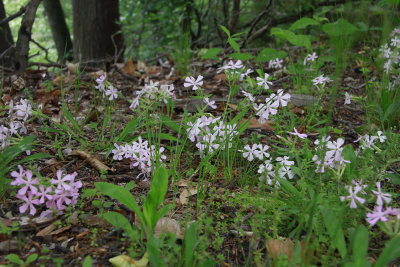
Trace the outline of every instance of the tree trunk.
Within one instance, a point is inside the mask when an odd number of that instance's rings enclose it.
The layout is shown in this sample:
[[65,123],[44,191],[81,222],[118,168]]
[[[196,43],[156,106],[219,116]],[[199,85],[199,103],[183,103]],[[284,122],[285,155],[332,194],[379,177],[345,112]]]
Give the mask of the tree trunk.
[[15,51],[14,60],[14,69],[19,72],[23,72],[27,66],[29,53],[29,45],[31,37],[31,32],[32,28],[35,18],[37,9],[41,1],[42,0],[31,0],[26,7],[26,11],[23,17],[20,28],[18,34],[18,38]]
[[58,62],[63,63],[66,59],[72,61],[72,43],[67,25],[66,25],[64,13],[61,5],[59,0],[43,0],[46,15],[47,15],[52,34],[56,47],[58,55]]
[[109,61],[116,58],[123,46],[123,40],[118,22],[119,18],[119,4],[118,0],[72,0],[73,10],[73,26],[74,38],[73,42],[74,60],[76,62],[88,63],[92,65],[97,65],[105,60]]
[[[8,22],[3,24],[5,25],[0,25],[0,64],[3,66],[9,67],[13,64],[9,55],[12,54],[10,50],[11,50],[11,46],[14,44],[11,32]],[[1,21],[6,18],[6,14],[3,2],[4,1],[0,0],[0,21]]]

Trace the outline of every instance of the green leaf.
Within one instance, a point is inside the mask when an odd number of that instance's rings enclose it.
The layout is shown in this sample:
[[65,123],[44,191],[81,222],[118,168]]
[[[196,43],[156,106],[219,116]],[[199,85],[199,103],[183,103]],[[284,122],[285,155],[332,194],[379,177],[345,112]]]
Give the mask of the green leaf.
[[173,121],[168,117],[163,115],[161,115],[161,120],[164,125],[178,133],[182,136],[186,134],[186,133],[183,128],[183,127]]
[[202,60],[207,59],[219,60],[218,55],[223,49],[221,48],[209,48],[209,50],[208,48],[206,52],[201,58]]
[[24,263],[19,257],[18,255],[14,254],[9,254],[8,256],[7,254],[7,259],[11,262],[19,265],[23,265]]
[[386,243],[385,247],[375,264],[374,267],[380,267],[387,266],[390,262],[400,258],[400,234],[393,238],[393,239]]
[[25,264],[29,264],[33,262],[38,258],[38,254],[36,253],[29,255],[25,262]]
[[267,62],[269,61],[277,58],[282,59],[286,57],[287,55],[287,53],[283,51],[278,51],[274,49],[270,48],[265,48],[261,51],[260,51],[255,60],[257,62]]
[[195,223],[193,223],[186,229],[184,239],[184,253],[185,267],[188,267],[193,266],[194,256],[195,250],[197,243],[197,237]]
[[120,134],[117,138],[116,140],[119,141],[124,141],[127,136],[128,135],[134,133],[136,131],[140,118],[136,118],[134,119],[133,119],[128,123]]
[[67,108],[64,107],[66,106],[62,106],[61,109],[63,112],[63,113],[65,116],[70,122],[77,131],[82,135],[82,131],[79,126],[78,124],[71,113]]
[[289,29],[290,30],[292,31],[300,29],[304,29],[308,26],[311,25],[318,26],[320,23],[317,21],[313,19],[307,17],[303,17],[292,24]]
[[149,192],[145,200],[143,207],[143,215],[146,221],[150,228],[151,233],[152,232],[157,222],[155,219],[158,207],[163,201],[167,192],[168,186],[168,172],[164,166],[159,166],[157,169],[155,174],[151,182],[151,187]]
[[287,30],[284,30],[280,28],[272,28],[271,30],[271,34],[281,38],[285,39],[292,44],[298,46],[307,48],[308,52],[312,51],[311,42],[309,36],[303,35],[297,35],[291,31]]
[[159,251],[159,247],[158,240],[154,238],[149,238],[148,242],[147,243],[148,258],[150,262],[153,266],[158,266],[163,267],[167,265],[165,263],[164,260],[163,260]]
[[230,39],[229,37],[228,42],[232,47],[233,49],[234,47],[234,50],[238,53],[240,52],[240,48],[238,43],[237,43],[235,39],[231,38]]
[[231,53],[233,54],[229,54],[228,56],[234,59],[244,61],[249,60],[253,58],[254,58],[254,56],[250,54],[246,53]]
[[320,208],[327,231],[333,242],[333,244],[338,250],[340,254],[343,259],[346,257],[347,252],[346,245],[343,232],[340,221],[339,221],[337,217],[332,210],[329,209],[325,207],[321,206]]
[[108,196],[117,200],[128,207],[130,209],[138,216],[142,223],[144,223],[143,219],[143,215],[135,199],[132,195],[128,190],[124,188],[110,183],[104,182],[97,182],[96,181],[95,186],[99,191]]
[[111,224],[115,227],[118,228],[123,229],[127,235],[133,239],[135,238],[135,234],[136,234],[132,227],[132,226],[127,218],[121,214],[116,212],[111,211],[104,214],[104,218]]
[[368,248],[369,239],[368,236],[368,231],[364,226],[360,225],[361,226],[358,226],[354,235],[353,246],[353,256],[354,262],[357,266],[361,267],[366,266],[366,259]]
[[92,259],[90,255],[89,255],[87,256],[86,256],[82,265],[82,267],[92,267]]
[[220,26],[220,27],[227,35],[229,39],[231,37],[230,32],[225,26],[221,25]]
[[357,27],[346,20],[342,18],[340,18],[340,19],[333,23],[328,23],[323,25],[322,30],[331,37],[338,37],[346,35],[350,35],[358,31],[359,30]]

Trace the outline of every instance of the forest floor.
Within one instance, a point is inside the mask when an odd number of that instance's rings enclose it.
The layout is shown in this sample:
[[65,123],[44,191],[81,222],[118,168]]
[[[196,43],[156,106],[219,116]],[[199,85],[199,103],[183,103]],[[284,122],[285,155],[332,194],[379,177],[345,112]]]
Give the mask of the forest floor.
[[[76,181],[81,181],[80,197],[75,207],[67,210],[64,214],[50,218],[39,216],[42,208],[33,216],[18,212],[22,201],[15,198],[16,190],[10,187],[4,192],[0,207],[0,221],[3,225],[0,237],[0,264],[10,264],[7,255],[13,253],[25,260],[32,254],[37,254],[38,258],[32,266],[80,266],[87,255],[91,255],[95,266],[108,266],[110,258],[129,252],[139,255],[143,252],[143,245],[135,245],[118,230],[106,221],[102,215],[108,211],[116,211],[126,217],[132,223],[138,223],[135,214],[124,206],[96,191],[94,182],[107,182],[123,186],[135,182],[131,192],[140,206],[151,187],[150,179],[138,178],[139,170],[130,168],[130,160],[115,161],[110,153],[112,136],[120,134],[134,116],[127,100],[151,81],[163,84],[174,84],[176,99],[172,113],[161,107],[158,111],[169,117],[178,124],[187,113],[197,113],[196,104],[202,107],[201,101],[191,98],[194,91],[183,86],[184,78],[169,66],[136,64],[129,62],[123,68],[124,76],[113,68],[107,73],[107,80],[127,98],[119,97],[113,102],[117,108],[114,129],[106,128],[103,134],[99,135],[105,119],[106,107],[93,104],[95,80],[105,73],[101,69],[77,74],[75,69],[51,74],[47,69],[26,71],[22,77],[11,74],[4,77],[2,99],[3,106],[7,105],[11,99],[30,98],[47,118],[36,116],[25,125],[29,135],[35,135],[35,145],[30,154],[45,153],[53,156],[24,164],[24,168],[34,170],[43,177],[55,178],[59,169],[69,174],[77,172]],[[209,243],[202,249],[217,260],[219,266],[236,266],[253,265],[255,261],[264,262],[266,254],[274,257],[274,246],[287,246],[291,250],[290,240],[265,242],[265,238],[277,230],[260,226],[256,215],[265,212],[257,178],[251,181],[243,179],[248,171],[244,164],[233,168],[230,179],[225,178],[224,163],[212,164],[208,179],[200,181],[199,174],[194,171],[201,161],[199,157],[184,151],[176,171],[180,173],[180,180],[170,180],[169,187],[164,203],[174,205],[166,220],[167,232],[172,232],[176,238],[172,245],[165,241],[172,254],[183,243],[185,222],[195,220],[202,220],[201,236]],[[335,139],[340,136],[344,138],[346,144],[352,144],[359,136],[359,127],[365,128],[366,119],[363,106],[356,102],[344,106],[344,97],[340,94],[333,104],[328,96],[322,100],[317,116],[325,117],[331,110],[330,135]],[[239,113],[236,103],[244,99],[240,94],[228,100],[230,88],[225,73],[217,73],[218,62],[204,61],[191,64],[192,72],[204,75],[203,87],[206,94],[211,94],[217,105],[217,109],[205,108],[205,112],[216,116],[224,116],[225,109],[230,109],[232,118]],[[275,71],[265,66],[264,71],[274,77],[272,91],[286,87],[292,95],[292,100],[287,107],[287,112],[305,120],[313,110],[317,97],[296,93],[291,76],[285,71]],[[255,118],[251,118],[246,130],[241,134],[241,138],[256,138],[260,143],[271,144],[271,140],[279,141],[276,131],[280,122],[272,120],[262,124]],[[366,96],[366,79],[358,66],[350,65],[338,81],[339,86],[355,97]],[[63,100],[79,125],[85,124],[79,133],[70,122],[61,108]],[[319,133],[311,130],[308,124],[296,125],[299,132],[308,134],[309,140],[313,142],[319,138]],[[370,256],[381,250],[386,237],[380,235],[369,245]],[[70,134],[57,132],[54,123],[61,125],[66,124],[77,134],[78,138]],[[316,253],[314,248],[307,251],[307,258],[322,254],[328,247],[321,246]],[[170,128],[163,126],[161,132],[177,136]],[[146,128],[138,128],[135,135],[146,136]],[[165,140],[160,143],[168,148],[171,140]],[[379,129],[372,122],[369,130]],[[188,141],[190,151],[197,148]],[[300,141],[295,145],[301,148],[304,144]],[[390,167],[395,169],[399,167],[394,162]],[[166,164],[171,159],[167,152]],[[23,159],[24,153],[15,160]],[[162,229],[155,229],[158,234]],[[258,99],[266,98],[261,95]]]

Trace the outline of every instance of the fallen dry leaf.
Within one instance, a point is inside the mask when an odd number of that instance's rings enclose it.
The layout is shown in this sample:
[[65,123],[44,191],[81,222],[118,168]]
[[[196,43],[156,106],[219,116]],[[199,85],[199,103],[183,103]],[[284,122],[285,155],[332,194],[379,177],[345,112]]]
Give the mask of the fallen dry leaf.
[[195,187],[191,187],[188,189],[184,189],[181,193],[179,199],[179,203],[183,205],[185,205],[187,204],[190,197],[190,196],[198,194],[197,193],[197,186]]
[[[258,119],[254,118],[251,118],[250,120],[247,128],[250,129],[261,129],[267,131],[273,131],[275,128],[270,125],[272,124],[268,122],[268,121],[264,123],[263,124],[259,123]],[[245,123],[249,119],[244,119],[246,120],[242,120],[241,124]]]
[[286,255],[290,259],[291,259],[294,247],[294,245],[293,241],[288,238],[287,238],[283,240],[270,238],[266,240],[266,247],[268,254],[269,258],[279,258],[282,254]]
[[155,236],[157,236],[157,237],[162,233],[172,233],[178,238],[183,239],[183,235],[180,227],[179,222],[174,219],[165,217],[162,217],[157,223],[154,230]]
[[95,168],[99,171],[105,170],[110,171],[116,171],[112,168],[110,168],[99,160],[94,157],[90,154],[84,151],[77,150],[73,150],[71,154],[72,155],[77,155],[89,162],[90,165]]
[[132,76],[135,76],[136,68],[135,64],[133,62],[131,57],[126,63],[123,69],[122,70],[123,72]]

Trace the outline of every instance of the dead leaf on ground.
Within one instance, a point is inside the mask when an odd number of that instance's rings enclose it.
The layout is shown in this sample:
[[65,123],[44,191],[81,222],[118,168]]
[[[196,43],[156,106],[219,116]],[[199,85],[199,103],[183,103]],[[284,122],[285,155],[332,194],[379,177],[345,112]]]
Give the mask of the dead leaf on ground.
[[[255,118],[251,118],[250,120],[247,128],[250,129],[261,129],[267,131],[273,131],[275,128],[271,126],[271,123],[269,122],[268,121],[262,124]],[[245,123],[249,119],[245,119],[243,120],[242,120],[241,124]]]
[[266,247],[268,254],[269,258],[278,258],[282,255],[284,254],[284,255],[288,256],[289,259],[291,259],[294,248],[294,244],[293,241],[288,238],[287,238],[283,240],[270,238],[266,240]]
[[95,168],[99,171],[105,170],[114,172],[116,170],[114,169],[109,167],[103,163],[99,160],[94,157],[90,154],[84,151],[77,150],[73,150],[71,154],[72,155],[77,155],[84,159],[84,160],[88,161],[91,166]]
[[195,187],[191,187],[187,189],[185,189],[180,193],[179,202],[180,204],[185,205],[187,204],[190,197],[197,194],[197,186]]
[[154,230],[155,236],[157,236],[157,237],[162,233],[172,233],[177,237],[181,239],[183,239],[183,235],[180,227],[179,222],[174,219],[165,217],[162,217],[157,223]]
[[142,61],[138,60],[137,63],[137,69],[142,72],[146,72],[146,68],[147,68],[146,64]]
[[123,69],[122,70],[123,72],[132,76],[135,76],[136,68],[136,67],[131,57],[126,63]]

